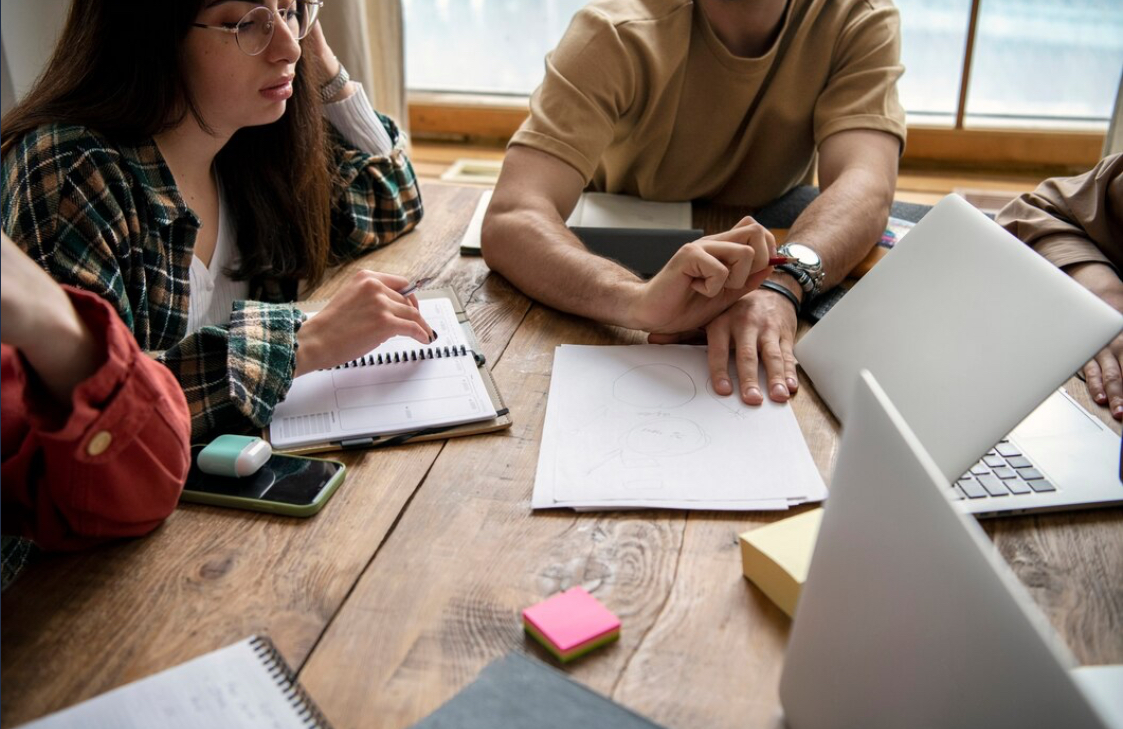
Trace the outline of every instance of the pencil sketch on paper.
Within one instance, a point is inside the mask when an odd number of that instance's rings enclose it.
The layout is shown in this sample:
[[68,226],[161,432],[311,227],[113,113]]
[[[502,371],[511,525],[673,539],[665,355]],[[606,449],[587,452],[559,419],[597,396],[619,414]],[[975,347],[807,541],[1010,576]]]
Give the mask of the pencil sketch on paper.
[[629,469],[660,468],[663,464],[661,459],[683,457],[703,449],[710,443],[710,438],[702,427],[693,420],[656,414],[660,416],[649,418],[622,433],[619,437],[617,447],[604,454],[585,471],[586,476],[615,461],[618,468]]
[[[824,489],[789,405],[768,401],[757,407],[746,406],[737,395],[723,396],[714,393],[704,349],[674,345],[600,346],[565,345],[557,349],[535,490],[536,509],[548,503],[621,504],[697,504],[755,502],[775,509],[809,497],[820,498]],[[735,367],[730,372],[737,393]]]
[[[694,419],[674,416],[668,412],[690,405],[697,397],[698,387],[693,376],[681,367],[671,364],[655,363],[631,367],[612,380],[612,406],[597,410],[592,416],[593,422],[578,430],[591,445],[609,445],[610,450],[593,459],[584,473],[590,475],[610,464],[625,472],[636,469],[659,469],[663,464],[663,459],[674,459],[694,453],[706,447],[711,439],[703,427]],[[660,479],[644,479],[649,483],[659,483]]]
[[615,379],[612,390],[614,399],[624,404],[645,409],[673,409],[689,404],[697,394],[697,387],[693,378],[683,368],[666,364],[647,364],[631,368]]

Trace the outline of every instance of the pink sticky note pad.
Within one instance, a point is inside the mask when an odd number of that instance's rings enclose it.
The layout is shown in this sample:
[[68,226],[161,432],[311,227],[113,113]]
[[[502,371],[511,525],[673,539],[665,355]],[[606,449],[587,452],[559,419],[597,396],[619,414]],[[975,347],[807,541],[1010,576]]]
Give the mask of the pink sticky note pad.
[[523,618],[552,643],[563,653],[620,628],[620,620],[594,597],[581,587],[574,587],[523,610]]

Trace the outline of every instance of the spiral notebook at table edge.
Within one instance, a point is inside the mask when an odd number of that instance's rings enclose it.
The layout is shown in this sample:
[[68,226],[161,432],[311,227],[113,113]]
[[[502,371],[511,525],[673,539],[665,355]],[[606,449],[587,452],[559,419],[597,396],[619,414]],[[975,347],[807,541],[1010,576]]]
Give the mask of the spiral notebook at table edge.
[[[294,711],[291,717],[305,729],[333,729],[332,724],[299,680],[296,673],[282,655],[270,637],[263,634],[253,634],[245,638],[193,657],[80,702],[20,725],[19,729],[101,726],[139,726],[140,716],[134,713],[139,705],[144,705],[147,714],[158,713],[166,720],[182,726],[187,722],[193,725],[202,718],[220,719],[219,725],[225,727],[245,726],[251,719],[261,719],[260,709],[275,720],[284,718],[271,712],[283,705]],[[275,695],[253,694],[246,695],[230,689],[243,683],[248,686],[260,685],[234,669],[246,666],[234,657],[244,645],[268,677],[265,682],[278,690],[279,703],[274,705],[270,700]],[[230,695],[242,701],[252,699],[254,717],[247,717],[244,711],[234,710],[227,701]],[[200,681],[200,662],[207,662],[207,679]],[[174,677],[174,689],[167,684]]]
[[268,636],[256,634],[248,639],[253,651],[264,661],[269,661],[264,665],[274,680],[283,679],[284,685],[278,684],[290,705],[297,710],[308,729],[333,729],[331,724],[310,695],[299,681],[295,673]]
[[[486,363],[477,358],[479,373],[497,414],[494,418],[467,423],[447,428],[422,430],[410,437],[394,436],[393,445],[428,441],[493,432],[510,428],[514,422]],[[468,342],[468,353],[480,355],[481,349],[478,338],[469,320],[464,306],[455,290],[450,287],[417,290],[416,295],[418,299],[449,299]],[[293,455],[304,455],[344,450],[340,443],[324,442],[289,448],[276,448],[277,452]],[[326,301],[311,300],[296,302],[296,307],[306,312],[318,311],[326,305]],[[262,430],[262,437],[269,442],[269,427]],[[381,443],[374,441],[368,447],[377,447]]]

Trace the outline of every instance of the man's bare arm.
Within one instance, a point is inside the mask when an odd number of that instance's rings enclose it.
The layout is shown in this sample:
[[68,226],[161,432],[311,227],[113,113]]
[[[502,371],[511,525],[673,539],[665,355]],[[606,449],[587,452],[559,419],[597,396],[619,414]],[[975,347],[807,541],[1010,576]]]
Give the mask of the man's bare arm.
[[[826,275],[822,285],[824,291],[842,281],[868,254],[884,230],[895,190],[898,164],[899,140],[888,133],[869,130],[849,130],[827,137],[820,147],[818,169],[821,194],[798,218],[789,232],[788,240],[808,245],[820,255]],[[802,298],[802,293],[789,276],[781,272],[774,277],[785,281]]]
[[632,326],[633,322],[625,320],[630,297],[641,283],[635,275],[619,265],[590,253],[566,227],[565,220],[574,208],[583,188],[582,176],[573,167],[546,153],[526,147],[514,146],[508,150],[482,229],[482,252],[489,267],[504,276],[529,296],[552,307],[612,324]]
[[565,220],[577,202],[583,181],[575,169],[548,154],[516,145],[508,151],[498,183],[483,224],[482,251],[489,266],[533,298],[553,307],[607,323],[647,331],[674,331],[701,326],[760,283],[767,274],[767,259],[775,245],[770,233],[750,219],[743,220],[735,229],[685,245],[651,281],[646,282],[612,261],[590,253],[565,226]]
[[[826,276],[822,285],[827,289],[840,281],[863,259],[884,229],[896,182],[899,141],[891,135],[877,131],[856,130],[837,133],[826,139],[820,147],[819,175],[822,194],[801,214],[789,233],[788,240],[812,247],[822,258]],[[793,306],[780,294],[765,288],[748,294],[706,327],[711,375],[717,393],[724,395],[732,392],[727,355],[732,346],[742,399],[749,405],[762,404],[764,397],[758,375],[758,361],[764,363],[769,398],[783,403],[799,388],[793,351],[797,322]],[[791,275],[777,271],[770,277],[802,299],[804,293]],[[670,341],[654,336],[651,341]]]

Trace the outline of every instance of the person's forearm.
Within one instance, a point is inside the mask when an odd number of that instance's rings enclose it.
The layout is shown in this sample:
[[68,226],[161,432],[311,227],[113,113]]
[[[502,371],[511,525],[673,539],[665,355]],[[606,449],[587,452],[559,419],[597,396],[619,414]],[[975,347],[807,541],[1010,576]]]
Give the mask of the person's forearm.
[[27,338],[18,345],[22,354],[55,401],[61,404],[69,404],[75,387],[94,373],[104,360],[104,353],[99,346],[98,340],[83,323],[67,297],[60,296],[56,306],[47,308],[40,312],[39,326],[36,336]]
[[588,252],[556,216],[534,209],[522,209],[494,212],[488,216],[483,230],[484,254],[489,266],[531,297],[554,308],[609,324],[637,329],[638,323],[631,318],[630,307],[643,283],[636,275],[611,261]]
[[1067,266],[1064,270],[1075,280],[1103,300],[1118,310],[1123,311],[1123,282],[1113,269],[1109,265],[1097,262],[1090,262]]
[[[820,287],[824,291],[838,284],[865,258],[884,230],[893,196],[893,183],[870,170],[858,168],[844,172],[801,214],[789,232],[786,240],[804,244],[816,251],[822,259],[825,277]],[[779,276],[791,278],[781,272]]]

